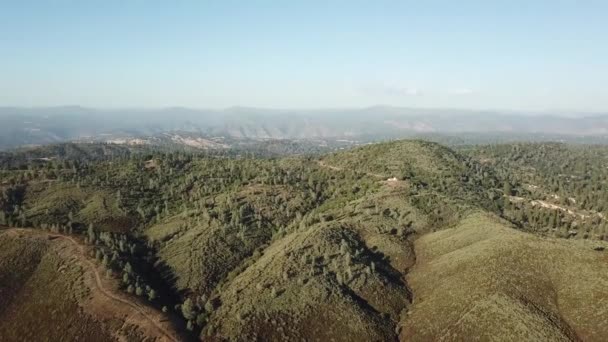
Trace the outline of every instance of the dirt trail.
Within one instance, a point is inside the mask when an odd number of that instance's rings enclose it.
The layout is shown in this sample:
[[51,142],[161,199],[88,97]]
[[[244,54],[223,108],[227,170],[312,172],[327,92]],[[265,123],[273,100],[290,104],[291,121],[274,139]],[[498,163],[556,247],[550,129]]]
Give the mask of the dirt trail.
[[[341,171],[344,169],[343,168],[326,164],[323,160],[319,160],[317,163],[319,164],[319,166],[330,169],[336,171]],[[383,180],[387,178],[387,177],[384,176],[379,174],[366,172],[365,174],[372,177],[383,179]]]
[[319,160],[318,163],[321,167],[329,168],[329,169],[337,171],[341,171],[342,169],[342,168],[334,166],[329,165],[324,162],[325,161]]
[[[158,317],[155,317],[148,312],[145,307],[114,294],[109,290],[104,287],[100,274],[95,264],[87,258],[86,247],[74,238],[70,236],[54,233],[50,233],[39,230],[35,231],[45,233],[50,237],[68,241],[76,247],[81,253],[83,257],[82,261],[87,264],[90,271],[94,274],[96,286],[100,293],[109,300],[128,306],[135,312],[142,316],[163,336],[168,340],[176,342],[180,340],[161,325],[158,321]],[[31,231],[31,229],[21,228],[13,228],[6,231]]]

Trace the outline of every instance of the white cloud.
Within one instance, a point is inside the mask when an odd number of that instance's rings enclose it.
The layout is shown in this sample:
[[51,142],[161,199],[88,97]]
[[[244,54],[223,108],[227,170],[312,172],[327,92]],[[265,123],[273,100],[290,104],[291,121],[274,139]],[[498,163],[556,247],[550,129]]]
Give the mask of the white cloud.
[[420,89],[416,88],[403,88],[398,90],[404,95],[411,96],[417,96],[422,95],[422,91]]
[[382,85],[378,86],[365,87],[362,91],[368,94],[388,96],[395,97],[414,97],[424,95],[421,89],[414,87],[409,87],[390,85]]
[[464,96],[465,96],[473,94],[475,92],[473,89],[467,88],[453,88],[455,89],[451,89],[447,92],[451,95]]

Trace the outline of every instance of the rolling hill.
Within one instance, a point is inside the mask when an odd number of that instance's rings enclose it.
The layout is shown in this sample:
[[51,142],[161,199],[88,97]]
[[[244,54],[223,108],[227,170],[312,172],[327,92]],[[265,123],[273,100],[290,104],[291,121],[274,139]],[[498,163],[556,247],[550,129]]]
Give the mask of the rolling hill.
[[[44,282],[51,278],[69,285],[91,276],[88,262],[107,273],[110,292],[158,317],[182,317],[164,325],[165,329],[204,340],[470,340],[601,340],[606,332],[602,318],[608,308],[606,242],[601,239],[564,238],[527,226],[515,216],[509,198],[526,192],[526,186],[469,149],[461,153],[432,142],[407,140],[369,145],[316,157],[253,158],[246,156],[205,155],[160,150],[143,153],[116,153],[110,158],[46,160],[28,164],[5,163],[1,173],[0,224],[30,229],[0,232],[0,241],[5,243],[0,259],[0,284],[13,294],[29,289],[45,293],[39,282],[29,284],[39,271]],[[65,316],[86,333],[113,338],[101,310],[86,301],[96,286],[83,286],[55,293],[56,301],[81,305],[91,317],[78,321],[73,309],[65,308]],[[72,267],[64,277],[60,262],[45,268],[37,266],[57,249],[64,258],[76,258],[83,267]],[[163,338],[140,319],[117,333],[133,333],[132,339]],[[22,325],[15,321],[0,327],[0,336],[14,338]],[[67,245],[68,240],[49,237],[74,237],[88,252],[84,254]],[[29,297],[18,297],[24,307],[36,307]],[[20,246],[20,235],[37,243]],[[546,215],[538,208],[530,208],[531,214]],[[57,325],[57,334],[73,326]],[[102,297],[96,305],[108,304]]]
[[600,246],[607,247],[606,242],[574,241],[551,238],[542,238],[515,230],[507,223],[486,213],[475,213],[464,219],[455,227],[421,237],[416,242],[417,263],[408,276],[408,281],[415,296],[411,309],[400,325],[401,330],[400,339],[410,341],[441,341],[468,340],[473,336],[478,340],[533,341],[545,340],[558,341],[601,341],[607,332],[602,320],[608,309],[608,255],[595,250]]

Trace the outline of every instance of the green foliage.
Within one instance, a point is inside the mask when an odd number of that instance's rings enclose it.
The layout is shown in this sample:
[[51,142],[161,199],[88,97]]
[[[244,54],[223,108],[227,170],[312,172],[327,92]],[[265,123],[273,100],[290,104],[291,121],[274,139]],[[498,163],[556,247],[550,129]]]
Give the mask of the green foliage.
[[591,146],[569,145],[554,143],[518,143],[514,144],[479,146],[462,149],[466,153],[492,167],[498,176],[504,179],[504,194],[512,197],[506,198],[504,216],[523,228],[533,231],[563,237],[577,237],[603,239],[608,238],[604,228],[608,214],[608,192],[605,185],[608,181],[608,148],[601,146]]
[[96,234],[92,223],[90,223],[88,229],[87,228],[88,240],[89,242],[94,243],[96,240]]
[[196,314],[192,300],[188,297],[181,306],[181,311],[184,318],[190,322],[190,321],[196,317]]
[[[105,151],[94,157],[71,159],[71,155],[80,155],[76,148],[62,159],[45,163],[6,162],[0,172],[0,224],[15,226],[33,225],[56,232],[79,234],[95,246],[95,256],[110,272],[121,278],[123,291],[148,298],[157,307],[177,307],[192,331],[202,328],[221,310],[223,291],[264,258],[270,247],[315,231],[329,232],[336,227],[356,231],[362,237],[341,236],[324,245],[310,244],[310,252],[291,255],[289,261],[302,266],[296,270],[280,270],[279,277],[284,283],[297,282],[301,288],[316,277],[324,277],[346,289],[375,277],[382,277],[392,265],[391,252],[404,250],[401,244],[411,236],[455,226],[472,211],[487,210],[508,219],[523,229],[566,237],[606,238],[608,233],[603,215],[608,218],[607,175],[608,153],[603,147],[578,148],[549,144],[519,144],[468,148],[459,153],[434,143],[415,141],[397,141],[366,146],[325,156],[319,160],[311,157],[258,158],[228,155],[204,155],[181,152],[149,151],[144,154]],[[287,298],[279,284],[261,284],[257,294],[278,303]],[[369,245],[355,242],[370,238]],[[407,266],[407,259],[397,261]]]

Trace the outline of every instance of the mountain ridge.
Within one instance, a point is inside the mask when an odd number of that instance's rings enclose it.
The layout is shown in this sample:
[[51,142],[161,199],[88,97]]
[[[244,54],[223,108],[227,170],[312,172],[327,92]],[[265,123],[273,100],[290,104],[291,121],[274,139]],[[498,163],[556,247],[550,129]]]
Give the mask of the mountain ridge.
[[599,113],[576,117],[543,113],[535,115],[525,112],[494,111],[451,109],[413,108],[378,106],[353,109],[321,109],[313,110],[271,109],[244,107],[233,107],[221,110],[194,109],[179,107],[148,109],[98,109],[75,106],[36,108],[0,107],[0,149],[30,144],[42,144],[90,138],[103,139],[104,135],[125,136],[135,138],[177,131],[196,133],[209,137],[225,136],[242,139],[341,139],[346,138],[379,140],[410,137],[417,134],[435,134],[494,133],[514,135],[539,135],[586,136],[603,137],[608,131],[608,115]]

